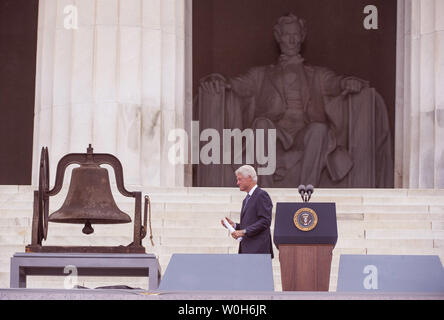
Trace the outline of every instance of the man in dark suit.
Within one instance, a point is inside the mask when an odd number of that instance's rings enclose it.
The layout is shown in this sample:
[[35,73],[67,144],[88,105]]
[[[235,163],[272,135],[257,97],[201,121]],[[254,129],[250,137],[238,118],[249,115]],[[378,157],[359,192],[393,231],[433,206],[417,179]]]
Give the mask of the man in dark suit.
[[[239,168],[236,172],[237,180],[237,184],[241,191],[247,192],[247,195],[243,202],[241,212],[240,223],[235,223],[226,216],[226,220],[232,225],[235,230],[231,235],[235,239],[242,237],[239,247],[239,253],[246,254],[270,254],[273,259],[273,252],[270,227],[272,218],[272,209],[273,205],[270,197],[267,192],[261,189],[257,185],[257,175],[253,167],[247,165]],[[223,221],[221,221],[223,226]]]

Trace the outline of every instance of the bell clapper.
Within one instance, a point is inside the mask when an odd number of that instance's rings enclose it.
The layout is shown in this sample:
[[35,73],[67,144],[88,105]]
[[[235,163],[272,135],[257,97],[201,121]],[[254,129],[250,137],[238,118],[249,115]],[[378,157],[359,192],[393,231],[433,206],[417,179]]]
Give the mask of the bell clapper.
[[83,227],[82,232],[87,235],[93,234],[94,230],[89,220],[85,223],[84,229]]

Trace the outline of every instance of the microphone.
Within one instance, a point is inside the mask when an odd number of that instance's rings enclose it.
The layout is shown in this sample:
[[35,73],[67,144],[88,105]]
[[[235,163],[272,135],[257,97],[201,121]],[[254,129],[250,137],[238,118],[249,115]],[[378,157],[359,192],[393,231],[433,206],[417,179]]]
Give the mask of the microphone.
[[308,195],[308,199],[305,201],[308,202],[310,200],[311,196],[314,192],[314,188],[313,185],[309,184],[311,185],[309,185],[306,187],[306,191]]
[[306,188],[305,185],[299,185],[298,190],[298,192],[301,196],[303,201],[305,202],[304,196],[306,192]]

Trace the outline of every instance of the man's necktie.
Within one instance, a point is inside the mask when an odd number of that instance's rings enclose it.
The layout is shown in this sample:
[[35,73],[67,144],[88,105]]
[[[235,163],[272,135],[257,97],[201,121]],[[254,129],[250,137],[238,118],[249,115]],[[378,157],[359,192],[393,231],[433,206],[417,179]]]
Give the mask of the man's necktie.
[[247,194],[246,198],[245,199],[245,204],[244,206],[245,208],[248,202],[251,197],[250,194]]

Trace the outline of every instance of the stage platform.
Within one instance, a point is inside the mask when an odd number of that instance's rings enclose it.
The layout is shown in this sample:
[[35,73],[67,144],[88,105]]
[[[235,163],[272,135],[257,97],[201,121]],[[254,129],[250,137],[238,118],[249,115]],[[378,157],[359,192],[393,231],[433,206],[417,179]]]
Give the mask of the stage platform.
[[[311,202],[335,202],[337,211],[338,233],[338,241],[333,253],[330,284],[331,297],[337,297],[336,291],[340,256],[344,254],[373,255],[439,255],[444,265],[444,190],[382,189],[316,189],[312,197]],[[194,188],[182,187],[172,188],[128,186],[128,190],[139,190],[149,195],[152,201],[152,214],[153,232],[155,247],[151,246],[148,237],[142,241],[148,253],[154,253],[158,258],[163,273],[166,269],[173,253],[200,254],[237,254],[238,244],[220,224],[220,220],[226,216],[239,222],[241,204],[245,194],[236,188]],[[31,237],[33,186],[0,186],[0,288],[9,288],[10,278],[10,259],[15,253],[24,252],[25,246],[31,243]],[[46,245],[96,245],[107,246],[126,245],[132,242],[133,229],[132,224],[116,225],[96,225],[94,234],[87,236],[81,233],[82,225],[66,225],[50,223]],[[78,285],[90,288],[109,285],[126,285],[133,288],[137,287],[147,290],[146,279],[79,277]],[[273,231],[276,202],[301,202],[297,189],[266,189],[274,202],[272,227]],[[64,289],[64,277],[41,277],[33,276],[28,278],[28,288],[41,288]],[[133,217],[134,205],[131,199],[119,196],[116,188],[112,185],[112,190],[119,208]],[[279,260],[275,258],[272,263],[275,291],[281,291],[281,281]],[[66,187],[50,203],[50,214],[58,209],[64,201],[67,191]],[[278,257],[278,250],[274,248],[275,257]]]
[[351,293],[329,292],[220,292],[150,292],[142,290],[109,290],[99,289],[91,290],[85,289],[63,290],[23,289],[0,289],[0,300],[155,300],[213,300],[248,301],[246,300],[259,301],[288,300],[444,300],[444,293]]

